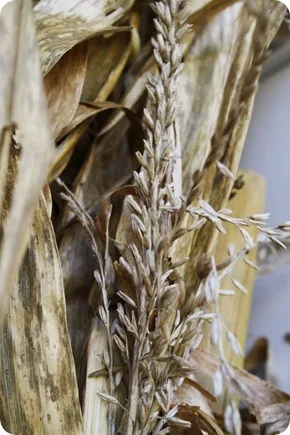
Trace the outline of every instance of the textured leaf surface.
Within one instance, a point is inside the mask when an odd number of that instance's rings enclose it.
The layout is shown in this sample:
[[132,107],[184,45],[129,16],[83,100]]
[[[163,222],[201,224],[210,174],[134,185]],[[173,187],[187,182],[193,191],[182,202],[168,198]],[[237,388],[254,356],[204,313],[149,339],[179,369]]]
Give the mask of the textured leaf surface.
[[15,180],[9,185],[9,190],[14,190],[9,217],[5,223],[4,236],[2,241],[0,263],[0,294],[2,303],[0,309],[2,316],[6,303],[6,297],[16,275],[25,251],[29,236],[29,228],[32,222],[35,206],[48,172],[54,153],[53,143],[48,121],[40,69],[38,50],[36,45],[30,0],[21,0],[10,3],[2,12],[0,18],[0,36],[2,43],[0,49],[1,78],[0,85],[0,113],[1,151],[0,160],[1,166],[0,199],[3,195],[3,189],[5,185],[5,170],[8,166],[9,156],[9,150],[12,145],[9,126],[14,125],[18,133],[21,149],[17,175]]
[[66,312],[61,268],[53,230],[48,213],[46,203],[42,196],[36,211],[30,242],[19,273],[19,278],[13,287],[6,318],[0,330],[0,344],[1,348],[0,367],[1,378],[0,385],[1,400],[0,405],[0,418],[5,429],[11,434],[60,434],[69,433],[77,435],[82,433],[82,422],[74,366],[66,323]]
[[76,46],[65,54],[44,79],[45,90],[46,92],[50,123],[55,139],[62,131],[72,120],[77,111],[83,87],[86,72],[87,62],[87,43],[85,42]]
[[37,30],[37,34],[41,55],[43,75],[46,75],[57,62],[66,52],[77,44],[97,34],[109,34],[125,30],[111,25],[121,18],[124,14],[132,5],[133,0],[114,0],[109,2],[105,0],[69,0],[42,0],[34,7]]

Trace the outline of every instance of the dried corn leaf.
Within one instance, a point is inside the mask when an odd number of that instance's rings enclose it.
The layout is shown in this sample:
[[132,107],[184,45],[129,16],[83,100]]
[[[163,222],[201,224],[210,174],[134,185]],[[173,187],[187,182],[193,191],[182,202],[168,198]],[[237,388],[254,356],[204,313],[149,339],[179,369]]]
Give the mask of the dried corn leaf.
[[203,164],[210,145],[211,139],[216,127],[222,103],[222,97],[231,63],[233,49],[232,44],[237,28],[236,22],[241,12],[241,5],[239,4],[225,10],[221,13],[199,32],[187,55],[179,86],[178,99],[179,112],[178,114],[181,132],[183,169],[183,185],[184,193],[188,194],[192,181],[192,176]]
[[[147,72],[152,72],[153,68],[152,64],[154,60],[151,58],[146,64],[144,68],[136,77],[132,86],[130,87],[121,100],[121,105],[125,107],[132,108],[140,99],[144,93],[147,81],[146,76]],[[99,136],[101,136],[113,129],[118,123],[120,121],[124,118],[124,114],[121,113],[117,113],[113,115],[99,133]]]
[[86,130],[89,124],[83,123],[73,130],[61,143],[57,148],[55,158],[51,166],[48,179],[50,183],[53,181],[61,174],[68,164],[73,153],[74,149],[77,144],[79,140]]
[[109,38],[98,37],[91,39],[88,43],[88,67],[86,73],[85,81],[81,100],[84,102],[100,102],[105,101],[114,88],[128,60],[131,50],[131,36],[130,31],[110,36]]
[[[131,170],[131,165],[130,153],[127,141],[123,139],[129,125],[127,120],[122,122],[96,146],[93,147],[75,183],[75,195],[85,209],[89,209],[93,215],[99,207],[98,199],[115,185],[125,174],[130,178]],[[67,261],[67,267],[72,268],[71,273],[77,273],[79,268],[71,265],[70,261]],[[65,214],[63,225],[70,219],[71,215]],[[61,248],[66,251],[64,239],[62,239]],[[64,275],[69,277],[70,273],[66,275],[66,265],[64,265]],[[127,163],[124,165],[119,165],[120,160]],[[84,261],[84,257],[81,255],[80,261]],[[93,207],[96,202],[97,208]],[[77,284],[72,279],[72,283]]]
[[[80,104],[77,109],[73,118],[69,124],[61,132],[58,139],[68,135],[58,147],[56,159],[51,169],[50,176],[50,180],[53,180],[60,175],[68,163],[74,149],[78,141],[89,125],[93,116],[102,111],[112,107],[105,106],[104,102],[112,91],[122,72],[128,60],[131,50],[131,42],[129,36],[124,34],[120,39],[113,36],[107,39],[99,37],[93,38],[89,43],[89,56],[88,71],[85,80],[82,99],[91,99],[91,105]],[[100,59],[105,59],[104,63],[99,62]]]
[[[234,51],[231,69],[224,92],[222,107],[215,134],[218,134],[227,122],[228,116],[231,110],[236,111],[237,106],[240,93],[246,76],[251,67],[251,63],[254,55],[257,35],[255,29],[259,28],[256,20],[253,16],[249,17],[246,11],[242,10],[237,25],[237,31],[234,40],[239,47]],[[227,159],[226,166],[236,175],[250,120],[257,88],[257,84],[259,77],[259,73],[251,89],[252,94],[243,102],[243,111],[237,115],[231,134],[227,151]],[[203,194],[203,198],[208,200],[213,207],[217,210],[226,207],[231,190],[233,186],[233,180],[227,177],[218,175],[215,164],[208,172],[204,185]],[[199,259],[201,254],[207,253],[211,253],[215,246],[217,238],[217,233],[211,225],[207,225],[200,230],[198,236],[193,238],[192,248],[190,257],[194,264]],[[282,4],[275,2],[270,2],[270,6],[266,11],[262,8],[262,14],[264,12],[267,25],[263,41],[265,51],[276,34],[276,33],[283,19],[285,10]],[[190,267],[186,267],[186,276],[188,282],[193,282],[196,278],[196,268]]]
[[[192,375],[192,377],[190,378],[186,378],[181,388],[183,387],[188,388],[189,391],[191,386],[193,392],[194,388],[196,390],[203,396],[207,398],[209,400],[214,403],[218,401],[217,400],[215,396],[214,396],[208,391],[201,386],[198,382],[194,380]],[[179,396],[180,403],[182,403],[191,404],[189,403],[184,401],[184,395],[178,393],[180,392],[178,390],[177,396]],[[192,399],[189,394],[187,395]],[[186,394],[185,389],[184,392]]]
[[50,184],[45,184],[42,191],[43,195],[45,199],[46,204],[48,213],[48,216],[51,218],[53,204],[52,203],[52,198],[51,191],[49,185]]
[[202,435],[204,432],[210,435],[223,435],[223,431],[219,427],[218,425],[212,417],[203,411],[197,406],[180,405],[178,412],[178,417],[182,419],[191,423],[191,427],[187,429],[180,429],[174,426],[174,434],[179,435],[183,435],[198,434]]
[[210,407],[207,400],[208,400],[212,402],[216,402],[216,398],[209,392],[202,387],[197,381],[193,382],[190,380],[186,379],[183,383],[181,387],[178,389],[174,399],[174,404],[178,405],[195,406],[200,408],[204,412],[213,418],[213,415]]
[[115,22],[124,16],[125,12],[132,6],[134,0],[115,0],[111,1],[101,0],[72,0],[68,2],[64,0],[53,1],[49,0],[41,0],[34,8],[38,42],[40,48],[43,74],[46,75],[66,52],[77,44],[97,34],[111,34],[126,30],[128,28],[116,27],[111,27]]
[[[237,393],[245,404],[249,407],[250,412],[255,415],[260,425],[283,420],[283,418],[289,418],[289,404],[290,396],[287,394],[277,389],[273,386],[242,369],[232,366],[236,382],[243,386],[240,388],[235,388]],[[200,373],[206,375],[212,379],[219,367],[219,359],[204,350],[197,350],[192,355],[191,362],[199,368]]]
[[10,191],[14,188],[10,211],[4,227],[4,235],[1,248],[0,273],[1,318],[5,309],[8,294],[16,275],[25,251],[29,236],[29,229],[32,222],[35,206],[48,172],[54,153],[53,143],[46,112],[46,105],[41,77],[39,57],[35,38],[31,6],[31,1],[23,0],[8,5],[2,12],[0,18],[0,35],[2,43],[0,49],[0,59],[2,71],[0,86],[0,92],[1,170],[5,169],[1,174],[2,191],[0,193],[2,199],[5,180],[5,170],[8,166],[10,139],[9,126],[15,125],[18,133],[21,149],[16,181],[13,179],[9,186]]
[[210,20],[213,16],[240,0],[199,0],[192,2],[188,2],[188,11],[190,15],[189,22],[195,27],[199,26]]
[[139,118],[136,115],[131,109],[116,103],[110,101],[100,102],[91,103],[87,104],[80,104],[74,117],[70,124],[63,130],[62,135],[65,135],[74,129],[88,119],[97,114],[104,111],[109,110],[123,111],[129,120],[132,121],[132,124],[140,124]]
[[[72,138],[78,129],[75,128],[82,124],[83,124],[83,122],[92,117],[101,111],[98,106],[87,105],[85,104],[80,103],[74,116],[70,123],[67,126],[61,133],[61,134],[58,139],[62,139],[62,138],[70,133]],[[58,148],[64,147],[63,146],[64,142],[65,144],[66,138],[65,140],[61,142],[60,146]]]
[[[199,32],[186,57],[184,69],[180,81],[180,91],[178,95],[180,111],[179,118],[181,134],[183,170],[183,191],[188,194],[192,184],[192,174],[203,166],[210,144],[211,139],[217,126],[218,116],[222,108],[222,97],[226,84],[232,60],[234,47],[232,42],[235,38],[238,31],[237,26],[237,20],[241,13],[241,4],[228,8],[217,16]],[[189,242],[190,236],[186,235],[175,242],[171,254],[176,260],[189,256],[191,247]],[[192,222],[192,218],[186,214],[182,227],[187,228]],[[186,265],[178,270],[186,270]],[[187,267],[191,270],[192,266]]]
[[19,278],[13,287],[7,315],[0,331],[0,344],[1,348],[0,367],[0,392],[1,396],[0,409],[0,418],[3,425],[8,432],[14,434],[63,434],[68,433],[78,435],[82,433],[82,421],[76,382],[75,371],[66,324],[65,302],[60,262],[52,225],[48,214],[47,205],[43,196],[37,208],[33,225],[31,238],[20,271]]
[[[247,108],[240,115],[233,130],[233,134],[227,152],[227,160],[226,165],[234,175],[237,173],[239,163],[250,121],[256,93],[258,88],[257,86],[260,75],[258,75],[255,82],[252,84],[254,92],[246,102]],[[285,7],[280,3],[272,0],[267,2],[265,6],[263,1],[260,2],[261,13],[263,13],[265,17],[266,28],[263,37],[263,50],[266,51],[276,34],[283,20],[285,12]],[[243,38],[244,46],[239,49],[240,53],[239,58],[235,60],[244,71],[251,70],[249,63],[255,53],[255,49],[259,35],[259,31],[258,22],[251,16],[250,20],[254,21],[253,27],[253,31]],[[219,182],[215,184],[215,188],[211,195],[215,200],[211,202],[215,208],[219,209],[224,207],[227,203],[234,181],[227,177],[220,177]],[[239,76],[236,71],[232,71],[233,76],[238,80],[235,87],[237,95],[243,85],[243,76],[245,72],[240,73],[241,80],[239,84]],[[235,96],[231,97],[224,95],[230,106],[225,112],[229,112],[237,103]],[[228,87],[228,93],[232,94],[233,81],[231,80]],[[247,25],[250,28],[248,18]],[[209,180],[213,175],[209,174]],[[227,189],[223,190],[226,185]]]
[[44,79],[50,122],[54,137],[56,139],[61,132],[72,120],[77,111],[83,87],[86,72],[87,60],[87,41],[76,46],[64,55]]
[[259,425],[264,425],[265,429],[265,435],[270,435],[274,433],[281,433],[285,431],[289,427],[290,421],[290,401],[283,403],[279,403],[267,406],[258,411],[255,416]]

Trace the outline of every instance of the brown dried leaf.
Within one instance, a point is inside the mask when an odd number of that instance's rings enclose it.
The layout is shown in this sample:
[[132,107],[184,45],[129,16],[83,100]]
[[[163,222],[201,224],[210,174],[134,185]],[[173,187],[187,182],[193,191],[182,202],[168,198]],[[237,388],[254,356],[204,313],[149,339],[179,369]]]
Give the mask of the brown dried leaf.
[[174,428],[174,433],[179,435],[183,435],[198,434],[202,435],[204,431],[210,435],[223,435],[223,432],[213,418],[196,406],[181,405],[178,409],[178,417],[191,423],[191,428],[185,429]]
[[261,425],[275,423],[284,419],[288,420],[287,426],[285,427],[288,427],[290,420],[290,401],[288,401],[284,403],[280,403],[269,405],[259,410],[255,415],[259,424]]
[[[80,104],[71,123],[62,131],[58,139],[60,139],[66,135],[85,120],[98,113],[98,107],[106,100],[113,90],[128,60],[131,50],[131,39],[127,32],[120,35],[114,35],[108,38],[98,37],[91,39],[88,43],[88,60],[85,80],[81,98],[85,102],[90,102],[95,106],[88,106],[84,104]],[[99,62],[102,58],[102,63]]]
[[215,396],[205,389],[196,381],[192,379],[188,378],[187,378],[185,382],[185,384],[189,384],[201,393],[204,397],[212,402],[216,402],[217,400]]
[[[174,404],[178,405],[179,410],[181,407],[181,416],[178,412],[178,416],[186,420],[182,410],[188,409],[198,409],[206,415],[213,419],[213,415],[207,400],[209,400],[216,403],[216,398],[210,393],[201,386],[195,379],[193,375],[191,375],[191,379],[187,378],[183,383],[178,389],[175,398]],[[188,420],[193,424],[192,430],[196,426],[192,419],[192,415]]]
[[[90,328],[91,316],[88,301],[90,290],[94,282],[93,275],[96,265],[90,249],[87,245],[85,235],[77,223],[67,229],[61,241],[60,250],[64,274],[64,281],[67,298],[68,323],[76,365],[80,380],[82,376],[82,362],[86,345],[86,341]],[[120,159],[127,161],[128,149],[124,141],[120,147],[118,142],[128,127],[127,120],[112,136],[105,138],[98,148],[94,145],[75,182],[74,190],[77,198],[86,209],[92,206],[93,215],[98,208],[98,199],[102,199],[104,193],[113,188],[121,186],[117,184],[125,172],[127,182],[130,168],[124,167],[120,168],[119,163]],[[103,72],[101,63],[98,72],[102,79],[96,82],[96,97],[100,95],[105,99],[112,90],[113,85],[122,72],[125,65],[127,47],[123,56],[118,56],[120,64],[116,65],[116,55],[110,55],[110,50],[106,53],[107,59],[106,68]],[[82,122],[67,137],[62,145],[58,163],[51,175],[52,179],[63,170],[69,159],[75,145],[89,124],[89,119]],[[75,117],[91,115],[99,109],[82,105]],[[67,223],[71,216],[65,212],[63,223]],[[111,74],[115,76],[114,80],[109,80]],[[115,53],[115,47],[111,46],[112,53]],[[109,81],[111,86],[105,85]],[[107,64],[109,59],[112,65]],[[75,255],[76,251],[80,254]]]
[[14,162],[18,169],[17,177],[9,181],[9,191],[14,190],[8,218],[5,223],[4,234],[1,247],[0,272],[1,318],[5,310],[8,295],[22,260],[29,237],[29,229],[32,222],[36,204],[47,175],[49,166],[54,156],[54,148],[46,111],[46,105],[41,76],[39,57],[35,37],[31,6],[31,2],[27,0],[11,2],[2,12],[0,18],[0,36],[2,43],[0,49],[0,59],[2,67],[2,72],[0,86],[0,123],[1,157],[0,155],[2,173],[0,193],[0,199],[3,195],[4,181],[9,158],[10,136],[8,126],[15,125],[19,134],[21,149],[20,158]]
[[53,181],[61,174],[68,164],[73,153],[74,149],[78,142],[78,141],[85,132],[88,125],[85,122],[73,130],[71,134],[66,137],[57,148],[56,152],[56,156],[50,168],[49,176],[48,178],[50,183]]
[[[251,414],[255,415],[261,425],[271,422],[275,422],[280,419],[281,420],[285,417],[289,417],[289,406],[290,396],[287,394],[277,389],[269,383],[266,382],[249,373],[242,369],[232,366],[234,373],[234,378],[237,382],[236,387],[236,393],[240,396],[242,400],[249,408]],[[219,367],[219,359],[204,350],[196,350],[192,355],[191,362],[197,366],[200,372],[212,378]],[[274,420],[275,412],[277,410],[277,419]],[[237,387],[241,384],[242,388]]]
[[[79,105],[71,122],[60,132],[58,139],[62,139],[64,136],[68,135],[59,146],[57,150],[57,156],[51,169],[50,178],[50,182],[62,173],[69,161],[73,151],[79,140],[88,127],[93,116],[102,111],[112,107],[107,107],[104,102],[112,91],[124,68],[131,52],[131,42],[126,33],[121,38],[112,36],[106,39],[101,37],[95,38],[89,41],[90,57],[88,66],[83,98],[92,98],[91,105],[81,104]],[[98,62],[101,59],[106,59],[103,63]]]
[[105,101],[114,88],[120,76],[120,74],[127,62],[132,49],[131,44],[131,32],[125,32],[105,38],[99,36],[90,40],[88,43],[88,65],[86,73],[85,81],[81,99],[84,102],[100,102]]
[[76,46],[67,52],[46,76],[44,82],[46,94],[51,127],[55,138],[57,138],[60,133],[72,120],[78,108],[85,78],[87,61],[87,41]]
[[[60,140],[65,136],[70,133],[71,133],[71,137],[68,142],[72,142],[71,139],[78,130],[81,131],[83,126],[80,126],[80,124],[87,125],[82,121],[85,121],[90,118],[99,113],[100,109],[96,106],[91,106],[84,104],[80,103],[71,122],[66,126],[60,134],[58,138]],[[58,148],[61,148],[66,141],[66,138],[59,146]],[[78,129],[75,128],[79,126],[82,128]],[[73,142],[76,143],[76,141]]]

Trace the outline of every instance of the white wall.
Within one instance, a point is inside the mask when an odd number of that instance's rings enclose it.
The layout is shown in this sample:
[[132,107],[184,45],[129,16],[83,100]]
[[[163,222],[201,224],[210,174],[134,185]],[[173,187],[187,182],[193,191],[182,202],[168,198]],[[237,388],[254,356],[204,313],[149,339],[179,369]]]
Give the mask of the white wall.
[[[266,178],[267,186],[266,211],[271,213],[269,224],[273,226],[290,219],[290,64],[264,80],[261,84],[255,105],[254,112],[241,162],[241,168],[254,169]],[[269,368],[270,374],[276,378],[278,387],[290,393],[290,344],[285,342],[283,335],[290,332],[290,266],[284,266],[272,274],[263,276],[257,279],[254,293],[248,340],[248,348],[254,343],[257,338],[264,336],[268,337],[270,344],[270,355]]]
[[253,169],[265,176],[267,181],[267,189],[266,210],[271,212],[270,223],[274,225],[290,219],[290,193],[288,193],[290,185],[290,65],[262,82],[257,96],[253,115],[244,151],[241,162],[241,167]]

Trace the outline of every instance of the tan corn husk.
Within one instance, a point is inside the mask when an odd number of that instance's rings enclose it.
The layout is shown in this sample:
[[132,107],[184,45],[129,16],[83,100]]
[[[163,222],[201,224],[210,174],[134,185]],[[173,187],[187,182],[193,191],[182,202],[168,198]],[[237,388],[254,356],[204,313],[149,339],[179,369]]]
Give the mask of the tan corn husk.
[[36,211],[30,240],[18,278],[13,287],[6,317],[0,331],[0,343],[1,347],[0,370],[1,376],[0,389],[1,397],[0,416],[2,424],[9,433],[16,434],[20,433],[35,434],[56,434],[69,432],[78,435],[82,434],[82,417],[79,403],[75,371],[66,323],[66,312],[61,267],[53,230],[45,201],[42,197]]

